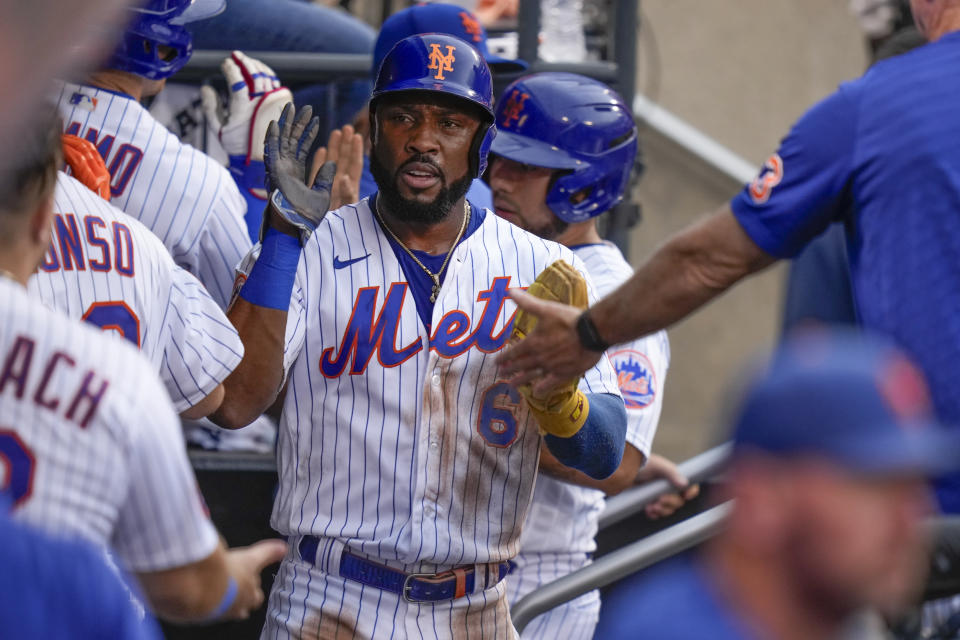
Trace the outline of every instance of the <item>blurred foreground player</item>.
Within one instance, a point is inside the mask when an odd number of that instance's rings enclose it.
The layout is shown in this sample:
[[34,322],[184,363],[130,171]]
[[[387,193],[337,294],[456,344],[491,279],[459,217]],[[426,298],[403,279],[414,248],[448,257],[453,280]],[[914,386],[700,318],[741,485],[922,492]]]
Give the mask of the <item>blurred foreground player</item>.
[[[529,301],[518,293],[518,303],[541,315],[541,322],[528,339],[502,355],[506,372],[516,384],[532,380],[542,371],[540,390],[595,363],[608,346],[662,329],[683,318],[743,278],[783,258],[792,257],[836,220],[842,219],[851,231],[848,250],[858,318],[864,328],[890,336],[920,366],[929,382],[936,413],[946,425],[960,426],[960,287],[960,218],[955,214],[960,197],[960,148],[950,142],[960,138],[960,75],[943,71],[960,66],[960,0],[911,0],[916,25],[932,43],[873,65],[861,78],[845,84],[802,116],[766,163],[759,176],[728,204],[668,240],[622,287],[586,311]],[[938,498],[944,511],[960,513],[960,473],[937,481]]]
[[733,452],[725,489],[735,501],[724,529],[700,551],[629,579],[606,599],[597,638],[644,638],[642,630],[653,630],[660,640],[811,640],[833,638],[851,615],[866,607],[887,615],[896,613],[917,597],[926,570],[928,541],[922,525],[934,504],[924,476],[960,468],[960,439],[934,423],[925,382],[917,369],[888,342],[850,332],[812,332],[797,334],[774,355],[767,369],[754,377],[733,416]]
[[11,520],[5,512],[9,507],[9,497],[0,492],[0,567],[0,608],[1,634],[6,638],[68,638],[76,640],[97,640],[107,638],[122,640],[154,640],[162,637],[151,616],[141,617],[139,608],[132,602],[129,591],[113,568],[107,565],[102,551],[86,543],[59,539]]
[[58,535],[81,538],[110,550],[121,567],[137,576],[150,606],[162,617],[177,620],[202,621],[222,617],[243,617],[262,602],[260,569],[278,560],[286,546],[276,539],[228,552],[209,519],[186,455],[180,423],[151,364],[130,344],[49,309],[27,295],[26,284],[49,248],[54,223],[53,200],[62,148],[57,116],[52,109],[41,123],[24,134],[26,153],[18,171],[0,174],[0,417],[0,488],[12,496],[14,518]]
[[[496,111],[498,134],[491,148],[489,180],[497,215],[538,236],[568,246],[583,261],[600,295],[606,295],[633,273],[617,247],[601,240],[596,219],[616,205],[628,190],[638,146],[637,130],[629,108],[610,87],[586,77],[569,73],[542,73],[523,77],[507,87]],[[598,481],[558,463],[544,446],[541,452],[540,474],[521,540],[521,549],[508,578],[508,597],[513,604],[536,588],[586,566],[596,548],[595,538],[605,495],[613,495],[636,483],[641,468],[645,468],[645,480],[663,476],[680,483],[691,499],[698,489],[688,487],[670,462],[659,456],[646,466],[659,419],[669,359],[669,343],[665,330],[610,350],[607,354],[616,372],[629,420],[622,464],[611,477]],[[592,638],[600,607],[599,592],[595,590],[537,617],[525,628],[522,638]],[[650,506],[653,513],[664,516],[683,503],[684,495],[675,493]]]
[[505,302],[509,286],[526,286],[586,305],[589,293],[582,263],[566,248],[527,233],[476,206],[465,197],[470,184],[483,171],[494,128],[490,71],[476,49],[454,37],[429,33],[401,40],[385,58],[371,99],[372,169],[381,190],[372,197],[327,213],[332,165],[321,168],[315,190],[304,183],[306,155],[319,124],[308,124],[309,111],[294,117],[292,104],[268,131],[266,159],[272,190],[269,223],[259,250],[240,268],[247,276],[228,314],[244,340],[245,358],[225,383],[226,398],[214,418],[239,428],[273,402],[284,379],[288,379],[278,450],[280,484],[271,523],[294,542],[273,587],[264,638],[358,637],[513,638],[503,579],[519,544],[520,529],[530,501],[543,440],[557,459],[598,479],[612,474],[621,460],[627,419],[613,371],[606,360],[550,397],[532,398],[502,381],[492,354],[531,326]]

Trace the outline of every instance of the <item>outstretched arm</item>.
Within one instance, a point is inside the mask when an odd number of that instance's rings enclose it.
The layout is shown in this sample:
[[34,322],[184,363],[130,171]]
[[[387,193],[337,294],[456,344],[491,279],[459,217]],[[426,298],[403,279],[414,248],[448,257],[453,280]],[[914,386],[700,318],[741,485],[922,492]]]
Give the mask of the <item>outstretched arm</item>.
[[287,104],[279,122],[270,122],[266,139],[265,163],[271,195],[262,234],[260,254],[226,314],[237,330],[244,345],[244,358],[224,383],[225,398],[211,419],[221,427],[235,429],[245,426],[270,407],[279,392],[284,376],[284,348],[288,310],[303,245],[328,211],[331,184],[337,166],[328,162],[318,173],[312,188],[305,183],[307,154],[320,125],[308,106],[296,115],[292,104]]
[[[667,327],[700,307],[741,279],[772,264],[775,259],[757,246],[738,223],[728,205],[726,205],[707,218],[680,232],[659,249],[649,261],[621,286],[585,312],[602,344],[617,344],[646,335]],[[532,382],[534,393],[544,393],[569,377],[581,374],[598,361],[605,347],[595,350],[585,348],[578,336],[577,325],[581,315],[581,309],[534,298],[521,291],[512,290],[511,296],[521,308],[540,318],[535,330],[523,340],[507,348],[498,358],[511,384],[519,385]]]

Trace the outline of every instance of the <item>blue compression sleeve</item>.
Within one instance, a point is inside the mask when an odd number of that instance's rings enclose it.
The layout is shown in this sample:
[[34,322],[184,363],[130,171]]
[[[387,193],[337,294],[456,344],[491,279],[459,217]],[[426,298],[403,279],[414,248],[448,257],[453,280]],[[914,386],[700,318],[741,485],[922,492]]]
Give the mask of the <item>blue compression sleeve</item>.
[[620,397],[610,394],[586,394],[589,404],[589,411],[585,424],[575,435],[569,438],[563,438],[547,434],[545,438],[548,449],[562,464],[580,471],[597,480],[606,478],[613,474],[620,465],[625,447],[626,423],[626,414],[623,401]]
[[260,254],[239,294],[241,298],[255,305],[282,310],[288,309],[301,253],[300,240],[270,227],[265,232]]

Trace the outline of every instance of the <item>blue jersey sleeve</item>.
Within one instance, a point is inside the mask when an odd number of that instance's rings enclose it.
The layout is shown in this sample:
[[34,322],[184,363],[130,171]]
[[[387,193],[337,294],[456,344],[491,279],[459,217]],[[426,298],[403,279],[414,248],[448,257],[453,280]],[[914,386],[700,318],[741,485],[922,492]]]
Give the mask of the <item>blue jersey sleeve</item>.
[[777,258],[792,258],[811,240],[850,210],[850,183],[853,175],[857,104],[853,86],[846,85],[813,107],[802,116],[783,140],[778,151],[767,160],[757,177],[732,200],[731,209],[744,230],[760,248]]

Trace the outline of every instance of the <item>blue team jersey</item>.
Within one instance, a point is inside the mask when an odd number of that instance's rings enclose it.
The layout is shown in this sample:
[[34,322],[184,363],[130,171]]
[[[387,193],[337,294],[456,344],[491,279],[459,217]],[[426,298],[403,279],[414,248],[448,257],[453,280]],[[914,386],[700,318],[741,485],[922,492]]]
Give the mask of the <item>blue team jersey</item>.
[[686,554],[667,562],[663,565],[624,580],[603,598],[600,619],[594,637],[599,639],[621,640],[651,638],[661,640],[759,640],[760,636],[752,631],[745,622],[735,615],[719,597],[705,570],[694,557]]
[[28,638],[90,640],[113,638],[120,640],[158,640],[162,637],[152,618],[142,620],[134,607],[131,595],[114,572],[106,565],[103,552],[83,543],[56,539],[11,521],[5,513],[7,507],[4,498],[0,497],[0,568],[0,638]]
[[[951,72],[960,67],[960,32],[952,32],[936,42],[874,65],[863,77],[844,85],[801,117],[756,179],[731,202],[733,213],[755,243],[774,257],[791,258],[833,221],[846,222],[852,285],[859,319],[864,326],[893,336],[917,361],[928,376],[936,409],[941,419],[952,426],[960,426],[960,387],[955,382],[960,374],[960,122],[960,75]],[[960,475],[938,485],[941,505],[948,511],[960,513]]]

